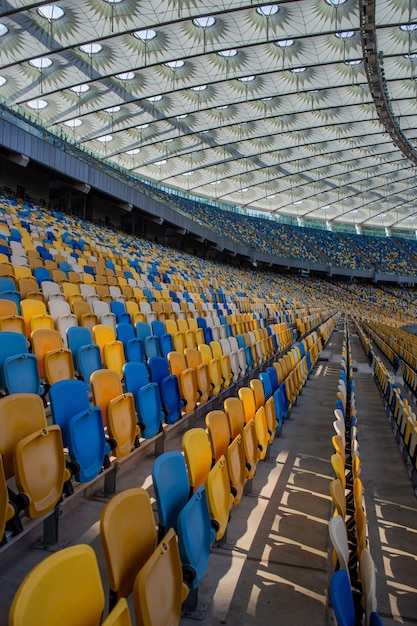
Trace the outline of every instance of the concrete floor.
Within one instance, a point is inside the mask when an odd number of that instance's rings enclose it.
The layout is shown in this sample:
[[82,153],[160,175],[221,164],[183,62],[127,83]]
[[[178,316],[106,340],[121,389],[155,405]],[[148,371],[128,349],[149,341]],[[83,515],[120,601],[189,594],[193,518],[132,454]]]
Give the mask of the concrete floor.
[[[203,623],[207,626],[225,624],[232,626],[264,625],[271,621],[292,626],[308,625],[329,626],[334,623],[328,597],[329,580],[332,570],[327,524],[332,512],[328,485],[333,476],[330,464],[332,427],[343,333],[336,329],[283,428],[283,433],[271,446],[269,460],[260,462],[253,483],[253,494],[244,497],[232,513],[225,546],[213,549],[207,571],[199,590],[199,606],[208,605]],[[369,522],[369,546],[377,568],[377,588],[378,608],[385,625],[400,624],[417,624],[417,502],[371,371],[357,336],[352,334],[352,351],[354,362],[360,450],[366,509]],[[107,579],[97,523],[104,503],[84,497],[74,507],[64,507],[60,525],[60,539],[73,543],[90,543],[96,551],[106,590]],[[26,573],[45,556],[44,552],[32,549],[27,545],[29,541],[19,541],[0,553],[0,626],[6,626],[8,610],[15,591]],[[153,457],[149,455],[117,479],[117,490],[140,485],[152,491],[150,476]],[[178,431],[167,443],[165,449],[180,449],[182,432]],[[181,626],[188,626],[196,622],[182,617]],[[196,425],[204,425],[201,418]]]

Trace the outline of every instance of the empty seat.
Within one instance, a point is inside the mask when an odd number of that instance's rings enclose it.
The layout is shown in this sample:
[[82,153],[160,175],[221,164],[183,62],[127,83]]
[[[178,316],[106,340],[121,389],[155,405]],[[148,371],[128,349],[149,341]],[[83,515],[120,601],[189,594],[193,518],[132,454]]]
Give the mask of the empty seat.
[[185,432],[182,438],[182,447],[185,457],[191,492],[194,492],[200,485],[205,483],[208,474],[212,464],[212,453],[207,432],[202,428],[192,428]]
[[234,499],[231,488],[225,456],[221,456],[209,472],[205,484],[208,504],[210,512],[211,518],[217,521],[216,540],[220,540],[225,535],[230,515],[230,510],[233,504]]
[[190,486],[184,456],[178,451],[170,451],[162,454],[156,458],[152,466],[152,477],[154,490],[158,513],[158,539],[160,540],[172,526],[176,532],[178,516],[180,512],[188,500],[190,492]]
[[148,493],[143,488],[130,488],[114,496],[106,505],[102,512],[100,520],[100,534],[103,547],[109,580],[109,608],[114,607],[120,597],[127,598],[132,592],[135,579],[139,571],[154,551],[156,538],[156,528],[151,503]]
[[123,393],[120,377],[116,371],[105,369],[95,370],[91,375],[90,381],[93,397],[93,403],[100,408],[102,416],[103,424],[107,425],[107,407],[110,401]]
[[116,457],[120,458],[129,454],[134,448],[139,446],[139,440],[140,430],[137,421],[133,396],[131,393],[125,393],[109,401],[107,409],[107,427],[108,435],[116,441],[116,447],[112,450]]
[[45,558],[32,569],[20,585],[14,597],[9,614],[9,626],[21,626],[26,623],[34,626],[52,626],[58,624],[62,626],[99,626],[104,608],[104,594],[99,569],[94,551],[90,546],[83,544],[68,547]]
[[[188,589],[182,578],[182,566],[179,553],[177,537],[173,529],[169,529],[137,576],[134,585],[134,591],[133,596],[136,622],[136,626],[163,626],[167,624],[174,626],[179,625],[182,605],[188,594]],[[158,601],[153,600],[158,597]]]

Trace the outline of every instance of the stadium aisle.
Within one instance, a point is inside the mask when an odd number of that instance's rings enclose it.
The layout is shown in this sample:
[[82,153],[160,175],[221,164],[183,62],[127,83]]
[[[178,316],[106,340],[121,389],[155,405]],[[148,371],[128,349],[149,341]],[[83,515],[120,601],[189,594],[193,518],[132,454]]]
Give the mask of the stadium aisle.
[[[369,547],[377,569],[376,586],[379,612],[385,626],[390,626],[395,623],[416,624],[417,608],[417,559],[415,550],[417,535],[417,501],[389,421],[385,412],[382,399],[374,380],[373,372],[366,359],[359,339],[351,327],[352,337],[351,341],[353,362],[357,369],[354,373],[357,404],[359,441],[363,483],[368,527]],[[396,375],[396,384],[403,379]]]

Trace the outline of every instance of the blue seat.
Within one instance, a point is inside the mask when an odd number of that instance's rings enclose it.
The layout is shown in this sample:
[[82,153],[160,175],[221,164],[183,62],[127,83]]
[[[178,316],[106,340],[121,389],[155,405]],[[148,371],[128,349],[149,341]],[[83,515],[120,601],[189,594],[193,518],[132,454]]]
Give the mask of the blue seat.
[[330,595],[331,603],[338,626],[355,626],[355,619],[356,617],[353,597],[349,579],[347,572],[343,569],[338,569],[332,576],[330,583]]
[[26,393],[33,393],[39,395],[43,395],[45,391],[44,387],[41,383],[36,354],[25,352],[21,352],[23,353],[10,356],[5,359],[3,364],[4,388],[7,394]]
[[14,281],[10,278],[8,278],[0,276],[0,293],[11,291],[14,291],[16,286]]
[[38,267],[33,269],[33,274],[38,283],[39,287],[41,287],[41,283],[44,281],[52,281],[53,283],[53,279],[50,274],[49,270],[43,267]]
[[277,378],[277,373],[274,367],[270,366],[266,367],[266,372],[269,374],[271,382],[272,388],[272,393],[274,393],[279,386],[278,377]]
[[261,372],[259,375],[259,379],[260,379],[263,385],[264,394],[265,396],[265,400],[266,400],[273,395],[273,391],[272,387],[271,378],[268,372]]
[[123,303],[119,301],[111,301],[110,306],[111,312],[115,315],[116,319],[116,323],[122,323],[131,324],[130,314],[127,312]]
[[287,416],[289,404],[286,394],[285,385],[283,381],[273,395],[275,407],[276,415],[278,422],[278,429],[285,420]]
[[9,357],[29,352],[27,342],[25,336],[20,333],[6,331],[2,331],[0,334],[0,387],[4,389],[4,361]]
[[[0,290],[0,298],[5,300],[9,300],[15,303],[18,315],[21,315],[21,308],[20,304],[21,300],[21,296],[20,292],[15,289],[13,281],[9,281],[13,283],[13,289],[8,290],[4,289],[5,290]],[[8,279],[2,279],[5,280],[10,280]]]
[[93,406],[73,416],[70,421],[68,427],[68,447],[72,460],[75,460],[79,465],[79,472],[75,474],[75,480],[81,483],[88,482],[96,477],[101,471],[104,465],[106,468],[110,463],[107,456],[111,451],[110,445],[106,442],[103,427],[101,410],[98,406]]
[[74,366],[77,372],[79,371],[78,362],[78,352],[81,346],[90,345],[92,342],[92,336],[90,328],[79,326],[75,326],[67,328],[66,332],[68,348],[72,351]]
[[151,381],[158,384],[160,392],[162,406],[165,413],[165,419],[166,423],[171,424],[175,423],[179,419],[183,405],[180,395],[177,376],[170,373],[168,362],[166,358],[162,356],[154,356],[149,359],[148,364]]
[[143,344],[142,340],[137,337],[133,337],[135,338],[128,339],[125,346],[125,357],[128,362],[136,362],[145,363],[145,358]]
[[101,470],[103,466],[109,463],[107,455],[111,452],[110,445],[106,442],[100,407],[90,407],[90,403],[86,384],[82,381],[73,379],[58,381],[49,388],[49,395],[52,419],[54,423],[60,425],[64,446],[68,448],[71,460],[79,464],[79,469],[74,478],[80,482],[87,482],[93,479]]
[[187,502],[190,494],[190,486],[184,458],[180,451],[170,451],[162,454],[155,459],[152,468],[152,475],[155,497],[157,506],[159,526],[158,533],[159,531],[158,539],[160,541],[170,527],[177,531],[177,521],[180,512]]
[[174,350],[174,347],[172,335],[170,333],[166,333],[159,338],[160,343],[160,347],[162,356],[167,357],[168,353]]
[[145,337],[143,341],[145,356],[146,359],[150,359],[152,357],[157,356],[161,356],[161,351],[160,347],[159,338],[153,334],[149,336]]
[[159,387],[157,383],[150,382],[139,389],[137,396],[138,396],[138,401],[139,411],[138,416],[140,420],[141,435],[145,438],[151,438],[161,431],[164,418],[161,402]]
[[153,334],[160,338],[165,334],[166,334],[165,326],[163,322],[159,320],[154,320],[151,322],[151,326],[152,332]]
[[125,352],[126,357],[126,345],[129,340],[135,338],[135,330],[131,324],[125,322],[121,322],[116,324],[116,336],[117,340],[121,341],[123,345]]
[[183,610],[191,612],[197,610],[198,592],[198,587],[206,571],[212,545],[217,531],[212,526],[204,485],[200,486],[181,510],[178,517],[177,529],[180,557],[182,562],[184,582],[190,587],[190,592]]
[[91,387],[90,378],[92,373],[103,368],[99,345],[91,343],[79,347],[77,354],[77,369],[80,376],[85,383],[89,391]]
[[136,336],[144,342],[145,338],[153,334],[152,333],[151,327],[147,322],[143,322],[139,321],[135,323],[135,330]]
[[148,370],[146,366],[143,362],[134,361],[130,361],[124,364],[123,369],[124,386],[126,391],[133,394],[135,404],[135,408],[139,423],[143,422],[142,416],[140,410],[138,394],[140,388],[150,383]]
[[371,611],[370,617],[369,626],[384,626],[382,621],[378,612],[374,611],[372,613]]

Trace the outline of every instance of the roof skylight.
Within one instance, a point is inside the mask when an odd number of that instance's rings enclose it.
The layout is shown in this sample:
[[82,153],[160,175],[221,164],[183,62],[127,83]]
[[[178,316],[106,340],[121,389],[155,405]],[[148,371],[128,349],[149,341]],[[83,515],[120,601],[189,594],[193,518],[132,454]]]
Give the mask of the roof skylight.
[[155,38],[157,34],[155,30],[151,29],[146,29],[142,30],[134,31],[133,35],[138,39],[139,39],[144,42],[149,41]]
[[126,72],[114,75],[117,76],[115,77],[123,81],[128,81],[134,79],[135,75],[135,73],[131,71],[127,72]]
[[4,36],[8,31],[8,29],[6,25],[2,23],[0,23],[0,36]]
[[52,60],[47,57],[38,57],[40,58],[36,58],[29,60],[29,64],[36,68],[41,70],[50,67],[52,64]]
[[169,61],[165,63],[165,67],[166,66],[173,70],[183,67],[185,63],[183,60],[177,60],[175,61]]
[[283,40],[279,40],[275,41],[275,45],[282,48],[290,47],[294,44],[294,40],[292,39],[285,39]]
[[279,11],[279,7],[278,6],[274,4],[269,4],[271,5],[265,5],[257,7],[256,12],[259,14],[266,17],[269,17],[275,14]]
[[49,21],[55,21],[59,19],[64,16],[64,10],[60,6],[53,4],[44,5],[37,8],[37,11],[40,16],[43,17]]
[[70,90],[78,94],[84,93],[88,91],[90,88],[90,86],[86,84],[81,84],[76,86],[70,87]]
[[208,16],[206,17],[195,18],[192,20],[194,25],[201,28],[208,28],[214,25],[216,21],[214,17]]
[[47,101],[46,101],[42,99],[35,99],[27,102],[27,106],[32,109],[39,111],[43,109],[48,105]]
[[226,50],[220,51],[216,54],[225,58],[230,58],[236,56],[238,53],[239,52],[235,49],[229,49],[231,50]]
[[84,44],[79,47],[81,51],[89,55],[92,55],[97,53],[101,51],[102,49],[102,45],[96,42],[97,43],[94,43]]
[[74,129],[82,125],[83,121],[80,119],[76,118],[74,119],[65,121],[64,124],[65,125],[73,129]]

